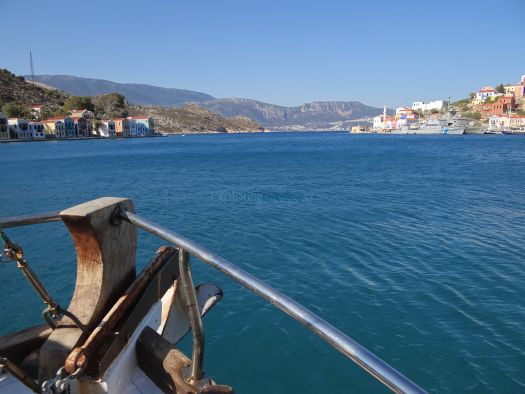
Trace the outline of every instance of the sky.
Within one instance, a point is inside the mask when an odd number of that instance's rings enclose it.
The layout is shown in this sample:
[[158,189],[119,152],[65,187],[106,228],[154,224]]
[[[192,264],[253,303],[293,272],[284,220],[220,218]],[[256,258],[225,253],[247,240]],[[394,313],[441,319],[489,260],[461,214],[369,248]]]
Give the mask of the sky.
[[0,0],[0,66],[17,74],[29,74],[29,51],[32,51],[36,74],[61,74],[195,90],[219,97],[243,97],[281,105],[293,106],[314,101],[357,101],[380,107],[386,104],[391,107],[435,99],[460,99],[484,85],[518,82],[525,71],[525,0],[358,1],[340,0],[298,1],[274,0],[152,0],[146,1]]

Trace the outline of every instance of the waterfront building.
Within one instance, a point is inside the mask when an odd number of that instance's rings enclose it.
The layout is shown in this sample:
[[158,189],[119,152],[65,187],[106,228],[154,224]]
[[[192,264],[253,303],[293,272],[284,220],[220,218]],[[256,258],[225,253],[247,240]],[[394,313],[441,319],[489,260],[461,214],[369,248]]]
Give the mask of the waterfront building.
[[137,123],[135,119],[131,117],[128,117],[129,127],[129,137],[136,137],[137,135]]
[[89,119],[83,117],[79,117],[77,118],[72,118],[74,123],[75,131],[75,136],[84,138],[85,137],[89,137],[90,135]]
[[9,124],[7,115],[1,112],[0,113],[0,140],[9,140],[10,138]]
[[32,134],[29,128],[29,123],[26,119],[20,118],[9,118],[8,121],[10,131],[10,135],[12,139],[28,140],[32,138]]
[[[93,112],[86,109],[75,109],[70,111],[70,117],[74,119],[75,120],[80,118],[84,118],[87,122],[88,128],[88,133],[84,136],[89,136],[91,132],[94,128],[94,121],[95,117]],[[83,136],[85,135],[80,135]]]
[[28,124],[28,128],[31,133],[31,138],[36,140],[45,138],[45,134],[44,125],[40,122],[29,122]]
[[494,115],[489,118],[489,128],[493,130],[503,129],[504,130],[514,130],[518,129],[521,130],[525,130],[525,116],[513,115],[510,116],[506,115],[500,116]]
[[116,118],[112,120],[115,122],[115,128],[116,136],[119,137],[129,137],[130,135],[130,129],[129,120],[126,118]]
[[351,133],[356,134],[363,133],[367,133],[370,131],[368,126],[364,125],[353,125],[351,129]]
[[424,111],[438,110],[439,111],[449,106],[449,101],[443,100],[435,100],[427,103],[422,101],[413,102],[412,106],[412,110],[417,111],[417,110]]
[[116,136],[116,125],[115,121],[111,120],[102,120],[101,123],[98,128],[98,135],[105,138],[115,138]]
[[76,137],[76,131],[74,119],[68,116],[63,119],[65,131],[65,134],[66,138],[72,138]]
[[64,117],[53,117],[47,119],[42,122],[43,123],[45,132],[48,136],[60,139],[66,137],[65,130]]
[[135,117],[131,117],[136,121],[137,125],[137,129],[138,135],[145,136],[153,135],[154,133],[154,125],[153,118],[148,116],[133,116]]

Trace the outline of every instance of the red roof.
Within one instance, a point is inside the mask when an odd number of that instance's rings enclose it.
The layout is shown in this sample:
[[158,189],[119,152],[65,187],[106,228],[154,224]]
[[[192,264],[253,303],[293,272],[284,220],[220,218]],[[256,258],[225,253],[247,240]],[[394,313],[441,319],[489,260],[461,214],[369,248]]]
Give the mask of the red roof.
[[479,93],[486,92],[495,92],[495,90],[493,89],[483,89],[479,91],[481,92]]

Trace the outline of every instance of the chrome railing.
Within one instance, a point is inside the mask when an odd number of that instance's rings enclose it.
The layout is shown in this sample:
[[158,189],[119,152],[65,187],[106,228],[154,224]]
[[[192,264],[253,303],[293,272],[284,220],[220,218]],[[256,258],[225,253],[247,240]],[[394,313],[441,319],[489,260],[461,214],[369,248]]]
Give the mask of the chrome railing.
[[[333,347],[345,355],[386,386],[396,393],[426,393],[423,389],[361,345],[317,315],[290,298],[229,261],[187,238],[179,234],[167,229],[132,212],[120,210],[118,214],[120,218],[158,237],[174,244],[181,250],[179,265],[189,274],[187,252],[221,272],[275,306],[312,331]],[[0,220],[0,228],[12,227],[56,221],[61,220],[57,212],[37,215],[11,218]],[[194,335],[192,376],[198,378],[202,367],[203,342],[198,344],[198,337],[202,335],[202,326],[200,326],[201,332]],[[192,326],[199,327],[198,319],[193,316]],[[191,273],[189,279],[186,283],[191,283]],[[188,297],[193,298],[191,292]]]

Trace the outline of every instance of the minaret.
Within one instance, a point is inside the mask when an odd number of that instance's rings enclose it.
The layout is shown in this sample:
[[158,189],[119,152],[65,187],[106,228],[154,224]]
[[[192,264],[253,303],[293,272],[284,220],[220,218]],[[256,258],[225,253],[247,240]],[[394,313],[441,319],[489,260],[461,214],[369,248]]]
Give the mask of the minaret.
[[386,118],[387,108],[385,103],[384,107],[383,118],[383,122],[386,122]]

